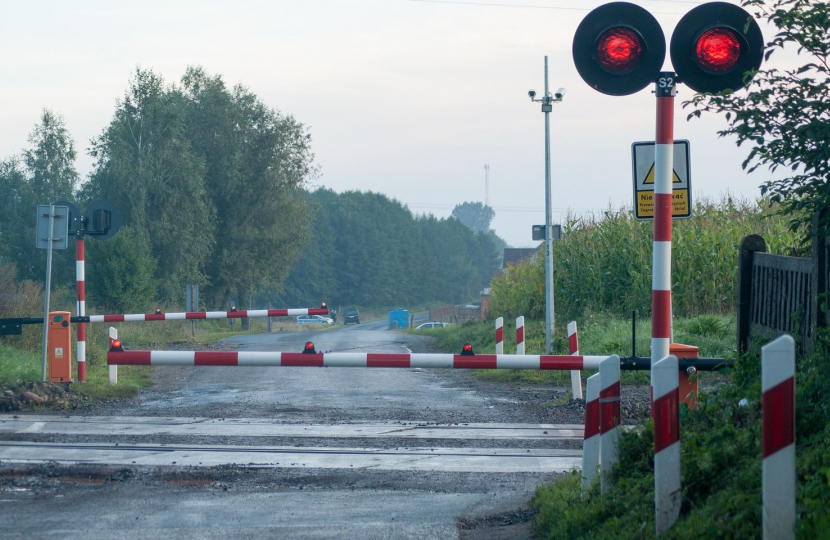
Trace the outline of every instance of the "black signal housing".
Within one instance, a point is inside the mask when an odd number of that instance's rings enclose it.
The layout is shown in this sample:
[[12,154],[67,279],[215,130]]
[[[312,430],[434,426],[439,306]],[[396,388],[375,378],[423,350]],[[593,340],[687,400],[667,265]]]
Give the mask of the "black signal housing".
[[666,44],[663,32],[657,20],[645,8],[626,2],[613,2],[594,9],[582,20],[575,34],[572,48],[575,65],[580,75],[587,84],[596,90],[607,95],[618,96],[633,94],[645,88],[656,80],[664,62],[666,53]]
[[[761,30],[756,20],[745,10],[737,6],[723,2],[712,2],[692,8],[679,22],[672,35],[670,47],[671,60],[680,82],[698,92],[717,93],[726,90],[738,90],[746,86],[750,80],[745,80],[746,73],[758,69],[762,63],[764,44]],[[714,58],[705,54],[705,41],[714,42]]]

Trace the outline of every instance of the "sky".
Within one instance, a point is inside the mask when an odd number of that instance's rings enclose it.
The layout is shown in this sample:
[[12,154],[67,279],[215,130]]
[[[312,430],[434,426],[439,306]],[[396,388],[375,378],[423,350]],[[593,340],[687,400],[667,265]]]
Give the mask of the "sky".
[[[0,34],[0,160],[21,152],[44,107],[62,115],[78,150],[77,170],[85,179],[94,165],[87,153],[90,140],[105,129],[136,68],[151,69],[176,84],[188,66],[202,66],[209,74],[221,74],[228,85],[243,84],[269,106],[294,117],[308,128],[319,174],[310,187],[380,192],[401,202],[415,212],[447,217],[455,205],[467,201],[489,202],[496,214],[491,227],[513,247],[532,247],[531,226],[544,223],[545,194],[544,113],[527,96],[528,89],[544,90],[544,57],[548,57],[551,92],[563,86],[568,92],[550,115],[553,220],[633,204],[631,144],[655,139],[655,100],[650,88],[626,97],[610,97],[592,90],[579,77],[571,56],[572,37],[583,16],[605,2],[588,0],[398,0],[146,1],[138,3],[75,0],[4,3]],[[687,122],[681,104],[694,94],[681,84],[676,102],[675,138],[690,140],[692,198],[720,199],[726,195],[755,199],[768,176],[762,171],[747,175],[740,166],[749,151],[716,134],[726,126],[723,118],[712,115]],[[634,0],[657,17],[669,42],[672,30],[685,12],[704,2],[689,0]],[[489,165],[489,191],[485,179],[485,165]],[[773,34],[762,26],[766,40]]]

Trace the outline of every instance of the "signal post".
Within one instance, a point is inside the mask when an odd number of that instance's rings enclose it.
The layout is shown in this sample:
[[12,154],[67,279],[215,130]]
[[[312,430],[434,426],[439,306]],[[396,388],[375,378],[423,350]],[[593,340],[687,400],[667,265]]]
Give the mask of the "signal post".
[[[672,182],[674,141],[673,126],[676,85],[680,82],[697,92],[717,93],[728,89],[739,90],[745,87],[761,64],[763,53],[763,37],[756,21],[742,8],[723,2],[712,2],[695,7],[682,18],[672,34],[670,52],[674,72],[661,72],[666,52],[665,38],[657,20],[644,8],[625,2],[613,2],[594,9],[581,22],[574,36],[573,55],[576,68],[585,82],[599,92],[613,96],[630,95],[655,83],[656,111],[654,178],[651,375],[652,397],[655,389],[655,365],[670,355],[672,316],[671,291],[672,218],[686,216],[674,215]],[[656,534],[660,535],[670,528],[680,514],[680,496],[660,497],[660,493],[680,494],[680,451],[661,462],[662,484],[655,471],[655,490]],[[662,442],[655,429],[655,450],[661,447]],[[673,416],[675,411],[663,411],[665,417]],[[675,401],[670,404],[672,408],[680,407]]]

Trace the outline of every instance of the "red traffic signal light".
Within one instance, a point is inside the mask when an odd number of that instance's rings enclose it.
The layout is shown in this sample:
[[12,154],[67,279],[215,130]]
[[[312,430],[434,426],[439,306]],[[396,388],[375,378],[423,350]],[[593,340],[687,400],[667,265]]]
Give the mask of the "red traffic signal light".
[[642,7],[626,2],[613,2],[594,9],[581,22],[575,33],[572,50],[576,68],[583,80],[596,90],[609,95],[620,96],[634,93],[644,88],[656,80],[665,59],[666,45],[663,32],[655,18]]
[[759,26],[749,13],[740,7],[723,2],[712,2],[695,7],[681,19],[673,33],[670,48],[671,61],[680,81],[696,91],[716,93],[727,89],[738,90],[746,86],[745,74],[760,67],[763,56],[763,37]]

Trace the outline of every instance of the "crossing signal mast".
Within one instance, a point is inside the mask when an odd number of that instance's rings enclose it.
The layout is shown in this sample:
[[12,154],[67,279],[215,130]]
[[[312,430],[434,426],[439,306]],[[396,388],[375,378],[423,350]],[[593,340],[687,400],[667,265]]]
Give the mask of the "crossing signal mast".
[[[672,185],[674,136],[673,114],[677,83],[681,83],[698,92],[714,93],[745,88],[762,63],[764,45],[760,27],[748,12],[739,7],[722,2],[713,2],[697,6],[682,17],[672,35],[669,53],[675,72],[661,71],[666,55],[665,38],[657,20],[644,8],[625,2],[612,2],[592,10],[578,26],[573,43],[573,56],[576,68],[583,80],[597,91],[614,97],[636,93],[654,82],[656,99],[656,120],[654,178],[654,231],[653,235],[651,375],[653,397],[655,385],[654,365],[670,354],[672,317],[671,288]],[[679,443],[658,456],[655,437],[655,486],[656,532],[659,536],[676,521],[680,511]],[[664,408],[655,402],[652,411],[655,425],[678,425],[679,410],[676,403]]]

